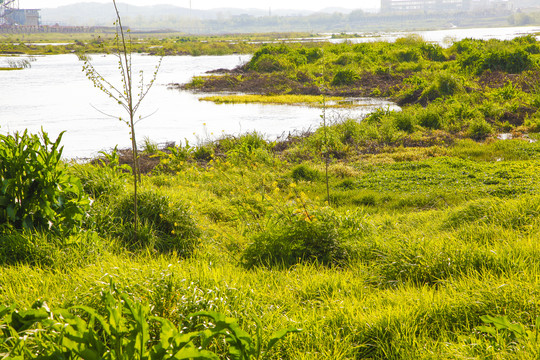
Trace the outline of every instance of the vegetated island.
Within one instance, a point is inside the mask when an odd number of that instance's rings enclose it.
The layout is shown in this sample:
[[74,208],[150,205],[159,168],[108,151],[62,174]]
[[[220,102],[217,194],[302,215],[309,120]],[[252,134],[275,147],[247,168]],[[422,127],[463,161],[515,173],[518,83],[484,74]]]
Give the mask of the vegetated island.
[[[0,304],[11,305],[0,309],[0,323],[19,326],[16,338],[1,331],[0,354],[22,348],[29,354],[51,355],[67,352],[61,329],[46,319],[72,319],[55,315],[55,309],[78,304],[112,322],[121,304],[126,307],[126,330],[131,336],[118,346],[136,343],[138,324],[150,314],[170,321],[173,326],[155,328],[166,340],[179,329],[190,334],[199,329],[216,329],[191,314],[199,310],[214,311],[239,319],[239,325],[255,338],[260,328],[263,344],[276,329],[303,328],[301,333],[290,334],[263,356],[270,359],[333,359],[534,358],[538,356],[538,320],[540,204],[540,135],[539,43],[531,35],[510,41],[463,40],[446,49],[411,36],[393,43],[266,46],[258,51],[248,64],[232,73],[196,79],[185,87],[202,91],[226,90],[268,95],[383,96],[400,103],[402,112],[380,110],[359,121],[351,119],[270,142],[258,133],[230,136],[194,145],[180,144],[161,149],[149,140],[142,148],[145,170],[139,195],[141,228],[137,243],[133,241],[129,166],[126,152],[113,151],[87,165],[60,162],[59,144],[34,136],[2,136],[0,171],[4,183],[0,195],[1,242],[0,247]],[[211,349],[224,356],[232,349],[219,340],[208,343]],[[35,332],[29,321],[40,316],[44,329]],[[170,344],[154,336],[147,347]],[[27,201],[7,201],[21,193]],[[15,315],[14,308],[27,309],[36,309]],[[95,330],[105,338],[108,327]],[[150,338],[147,325],[139,332]],[[16,349],[13,339],[25,339]],[[508,140],[497,139],[502,132]]]

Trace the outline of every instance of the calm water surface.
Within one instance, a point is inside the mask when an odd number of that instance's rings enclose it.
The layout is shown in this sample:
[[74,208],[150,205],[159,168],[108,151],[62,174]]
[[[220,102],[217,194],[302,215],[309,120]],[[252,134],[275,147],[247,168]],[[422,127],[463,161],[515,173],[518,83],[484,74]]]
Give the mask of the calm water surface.
[[[98,151],[112,149],[116,144],[121,148],[130,146],[130,136],[128,126],[118,120],[118,116],[124,116],[122,110],[91,84],[82,71],[82,64],[75,55],[39,56],[29,70],[0,72],[0,105],[2,109],[0,117],[0,131],[4,133],[27,129],[31,132],[38,132],[42,128],[53,137],[66,130],[63,140],[65,158],[94,156]],[[174,141],[178,143],[187,139],[192,143],[214,139],[226,134],[238,134],[255,130],[271,138],[297,130],[317,127],[321,121],[319,109],[302,107],[248,104],[244,105],[219,105],[199,100],[200,95],[189,92],[168,89],[167,84],[188,82],[192,77],[217,68],[232,68],[248,60],[249,56],[165,57],[156,82],[140,109],[141,116],[150,116],[139,123],[136,128],[138,141],[148,138],[159,143]],[[107,79],[115,79],[117,75],[117,59],[113,56],[93,55],[92,62],[98,71]],[[331,117],[360,117],[378,107],[396,107],[390,102],[367,100],[354,110],[345,110]],[[144,70],[149,77],[159,58],[139,55],[132,58],[137,70]]]
[[330,42],[338,43],[346,41],[356,43],[379,41],[394,41],[398,38],[413,34],[418,34],[426,41],[438,43],[442,45],[449,45],[453,41],[459,41],[468,38],[488,40],[490,39],[509,40],[513,39],[519,36],[530,34],[540,34],[540,26],[527,26],[525,27],[482,28],[472,28],[468,29],[454,28],[430,31],[408,32],[392,32],[368,33],[361,37],[357,37],[345,39],[331,39],[331,35],[328,35]]

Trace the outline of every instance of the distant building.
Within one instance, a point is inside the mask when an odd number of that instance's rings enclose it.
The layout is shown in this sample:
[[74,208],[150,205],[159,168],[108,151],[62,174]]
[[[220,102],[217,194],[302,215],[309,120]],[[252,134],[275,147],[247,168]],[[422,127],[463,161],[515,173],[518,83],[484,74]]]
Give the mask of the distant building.
[[9,15],[10,21],[13,25],[38,26],[40,25],[40,15],[38,9],[16,9]]
[[0,25],[19,26],[19,25],[26,26],[40,26],[40,14],[38,9],[21,9],[6,7],[2,7],[0,10]]
[[381,12],[386,13],[393,13],[430,12],[453,11],[466,11],[490,9],[512,9],[513,0],[381,0]]

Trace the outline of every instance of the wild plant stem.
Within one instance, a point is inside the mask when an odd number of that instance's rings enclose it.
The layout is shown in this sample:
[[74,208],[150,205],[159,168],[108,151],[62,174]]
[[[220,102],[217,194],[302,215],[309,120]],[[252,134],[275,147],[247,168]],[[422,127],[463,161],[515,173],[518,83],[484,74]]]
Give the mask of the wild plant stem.
[[[113,3],[117,17],[119,31],[121,36],[121,42],[122,48],[120,51],[123,58],[122,73],[124,77],[124,82],[128,104],[128,110],[130,119],[129,122],[131,134],[133,166],[134,186],[134,241],[137,242],[138,224],[138,201],[137,197],[138,187],[138,182],[141,180],[140,175],[138,159],[138,154],[135,130],[135,123],[134,119],[135,115],[133,100],[132,83],[132,68],[131,63],[128,59],[128,50],[125,35],[118,8],[115,0],[113,0]],[[120,56],[120,61],[122,65],[122,59]]]
[[326,111],[326,96],[323,91],[323,127],[324,131],[325,155],[325,176],[327,195],[327,199],[329,206],[330,204],[330,200],[329,177],[329,163],[328,140],[327,134]]

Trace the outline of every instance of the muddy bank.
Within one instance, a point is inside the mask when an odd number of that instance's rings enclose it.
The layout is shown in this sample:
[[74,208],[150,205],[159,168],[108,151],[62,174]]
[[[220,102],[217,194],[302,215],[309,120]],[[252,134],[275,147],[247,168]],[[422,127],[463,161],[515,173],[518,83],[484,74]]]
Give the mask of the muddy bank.
[[391,75],[385,74],[379,75],[366,72],[362,73],[359,78],[349,85],[326,87],[320,87],[315,84],[318,79],[300,71],[293,75],[282,73],[263,74],[252,71],[244,71],[240,67],[232,70],[220,69],[209,72],[214,76],[205,76],[202,81],[198,81],[187,84],[169,84],[174,88],[210,93],[233,92],[263,95],[321,95],[351,97],[367,97],[375,95],[382,96],[387,96],[401,86],[406,75]]

